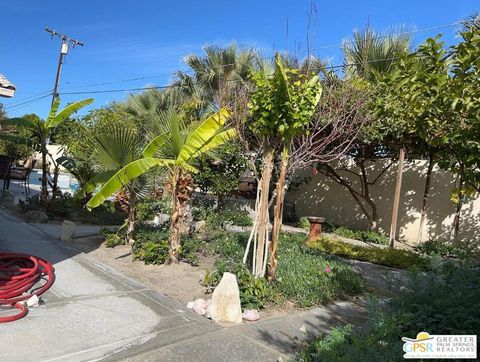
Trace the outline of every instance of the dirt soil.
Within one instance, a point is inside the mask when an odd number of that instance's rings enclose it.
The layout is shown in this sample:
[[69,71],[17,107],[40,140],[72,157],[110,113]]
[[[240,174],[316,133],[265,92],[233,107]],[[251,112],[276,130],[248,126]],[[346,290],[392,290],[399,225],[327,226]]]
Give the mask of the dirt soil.
[[101,236],[93,236],[88,238],[76,239],[73,241],[77,247],[93,258],[116,269],[126,275],[141,282],[147,286],[179,301],[185,306],[187,302],[200,298],[210,298],[211,295],[205,295],[205,288],[200,283],[206,273],[206,270],[212,269],[215,259],[214,257],[201,257],[199,261],[199,266],[195,267],[186,263],[182,263],[171,265],[145,265],[143,261],[135,261],[131,252],[131,247],[127,245],[123,245],[112,248],[105,247]]

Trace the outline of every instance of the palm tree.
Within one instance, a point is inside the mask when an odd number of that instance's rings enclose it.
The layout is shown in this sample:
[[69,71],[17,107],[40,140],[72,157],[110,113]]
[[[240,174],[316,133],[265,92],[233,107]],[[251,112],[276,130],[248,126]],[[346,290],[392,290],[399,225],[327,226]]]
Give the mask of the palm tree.
[[370,80],[377,75],[388,72],[392,69],[393,64],[409,51],[411,40],[410,34],[402,34],[402,28],[391,32],[391,34],[376,33],[371,27],[367,26],[364,31],[355,31],[352,37],[345,40],[343,45],[345,60],[344,70],[347,78],[352,78],[359,77],[366,80]]
[[[90,159],[96,167],[96,173],[82,188],[77,195],[81,196],[86,196],[94,191],[99,186],[104,184],[110,179],[119,171],[127,165],[141,157],[141,151],[142,139],[139,133],[118,123],[115,123],[100,130],[100,132],[93,135],[92,139],[88,141],[88,146],[91,151]],[[127,229],[125,240],[129,243],[133,241],[133,237],[135,220],[135,207],[140,185],[138,179],[131,181],[123,188],[128,198],[127,219],[124,225]]]
[[480,30],[480,12],[475,12],[462,21],[462,27],[461,31],[467,31],[476,30],[476,31]]
[[[52,162],[56,165],[56,160],[53,160],[52,155],[48,152],[47,145],[49,144],[50,138],[55,128],[67,119],[74,113],[93,102],[93,98],[87,99],[70,104],[60,111],[58,111],[60,103],[60,99],[56,97],[46,120],[43,120],[37,117],[29,119],[23,118],[13,118],[2,121],[3,124],[8,124],[28,129],[32,134],[32,136],[36,141],[42,155],[42,174],[41,195],[43,200],[48,199],[47,178],[48,171],[47,166],[47,156],[50,156]],[[57,191],[56,188],[56,184],[54,181],[54,186],[52,192],[52,197],[55,197]]]
[[217,107],[221,107],[227,104],[228,100],[231,95],[231,91],[235,86],[249,81],[251,71],[258,60],[256,55],[253,49],[245,50],[240,50],[236,44],[233,44],[228,47],[223,48],[216,46],[209,46],[204,49],[206,55],[202,56],[191,55],[186,57],[185,61],[195,74],[191,76],[183,72],[177,72],[177,81],[173,84],[178,87],[188,95],[197,99],[207,107],[212,104]]
[[162,168],[168,173],[172,198],[172,213],[170,223],[169,248],[169,263],[179,262],[180,238],[180,223],[184,216],[185,205],[189,202],[192,190],[190,173],[198,171],[192,164],[196,158],[223,144],[237,134],[233,129],[221,130],[230,113],[224,108],[197,124],[190,124],[175,110],[164,111],[158,114],[162,119],[162,132],[145,147],[142,153],[142,157],[128,164],[113,175],[92,198],[87,204],[87,208],[92,209],[103,203],[106,199],[136,178],[155,168]]

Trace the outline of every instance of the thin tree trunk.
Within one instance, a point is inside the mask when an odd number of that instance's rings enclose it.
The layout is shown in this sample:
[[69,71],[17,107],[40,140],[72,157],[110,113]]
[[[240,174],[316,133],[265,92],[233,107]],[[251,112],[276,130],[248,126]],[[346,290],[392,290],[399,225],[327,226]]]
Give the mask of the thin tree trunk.
[[403,173],[405,154],[405,149],[401,147],[399,154],[399,161],[397,173],[397,177],[394,195],[392,211],[392,217],[390,231],[390,242],[389,247],[394,249],[395,244],[397,228],[398,216],[399,207],[401,190]]
[[369,223],[370,230],[377,231],[378,229],[378,217],[377,208],[375,203],[372,199],[370,195],[368,176],[365,168],[364,159],[362,159],[359,164],[362,188],[362,197],[371,209],[370,217],[367,216]]
[[254,275],[258,277],[264,277],[264,261],[266,250],[266,246],[268,242],[268,225],[269,221],[268,216],[269,192],[269,187],[272,173],[274,152],[272,148],[264,152],[264,165],[260,182],[260,192],[258,226],[257,232],[258,238],[257,246],[255,256],[255,262]]
[[425,182],[424,192],[423,196],[421,212],[419,228],[417,238],[417,243],[421,243],[422,241],[423,230],[425,222],[427,210],[427,205],[430,188],[431,182],[431,177],[433,169],[434,163],[434,153],[430,151],[429,160]]
[[274,209],[274,214],[271,241],[269,245],[268,279],[271,282],[275,280],[277,264],[277,253],[280,235],[283,219],[283,214],[287,171],[288,165],[288,149],[283,149],[282,158],[279,176],[276,187],[276,197]]
[[46,145],[44,141],[42,141],[41,149],[42,157],[42,173],[41,194],[41,198],[44,202],[48,199],[48,191],[47,184],[48,186],[47,175],[47,150]]
[[180,239],[180,225],[179,225],[181,209],[179,202],[177,193],[178,181],[180,175],[178,170],[174,170],[172,173],[171,184],[172,182],[172,212],[170,224],[169,247],[169,255],[168,264],[175,263],[179,263]]
[[128,214],[127,225],[126,240],[128,244],[133,244],[134,240],[133,238],[135,225],[135,218],[136,200],[133,182],[131,182],[130,185],[128,204]]
[[460,176],[458,191],[459,195],[458,199],[459,199],[457,204],[456,205],[455,213],[452,225],[451,233],[450,238],[450,242],[454,243],[458,241],[458,237],[461,215],[461,210],[463,205],[464,193],[463,194],[464,180],[463,175]]

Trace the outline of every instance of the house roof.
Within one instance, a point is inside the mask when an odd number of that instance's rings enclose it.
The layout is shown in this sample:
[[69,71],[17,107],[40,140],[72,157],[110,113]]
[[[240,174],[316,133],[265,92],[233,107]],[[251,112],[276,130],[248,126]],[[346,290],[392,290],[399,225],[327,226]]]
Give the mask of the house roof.
[[0,73],[0,97],[9,97],[7,98],[13,97],[14,93],[16,89],[14,85],[14,84],[9,81]]

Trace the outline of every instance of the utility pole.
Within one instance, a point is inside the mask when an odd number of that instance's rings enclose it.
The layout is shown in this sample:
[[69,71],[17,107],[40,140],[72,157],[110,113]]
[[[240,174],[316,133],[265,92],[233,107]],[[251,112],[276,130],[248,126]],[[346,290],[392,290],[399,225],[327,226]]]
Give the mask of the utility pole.
[[44,30],[51,34],[52,40],[54,36],[58,37],[61,41],[61,45],[59,58],[56,75],[52,96],[52,106],[57,96],[58,98],[58,86],[60,78],[61,73],[61,69],[64,61],[64,57],[68,54],[69,46],[70,44],[73,48],[78,45],[84,46],[84,43],[78,40],[72,38],[68,36],[57,32],[47,27]]

